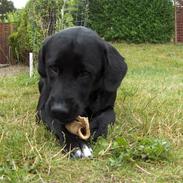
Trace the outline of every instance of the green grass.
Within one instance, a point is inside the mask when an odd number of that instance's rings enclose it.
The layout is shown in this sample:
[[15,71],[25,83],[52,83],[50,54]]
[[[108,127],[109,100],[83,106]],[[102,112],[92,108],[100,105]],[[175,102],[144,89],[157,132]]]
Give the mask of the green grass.
[[38,99],[37,80],[37,76],[31,79],[25,73],[12,77],[0,78],[0,182],[22,183],[33,182],[60,183],[64,182],[79,183],[86,182],[90,183],[95,182],[110,183],[129,182],[140,183],[144,182],[151,183],[182,183],[183,181],[183,75],[183,45],[176,46],[172,44],[162,45],[153,45],[113,44],[126,59],[129,68],[128,73],[119,90],[115,108],[117,115],[115,126],[111,128],[107,139],[100,139],[96,145],[93,145],[94,153],[94,159],[69,160],[68,156],[64,155],[58,143],[52,135],[47,131],[43,125],[36,125],[34,117],[36,104]]

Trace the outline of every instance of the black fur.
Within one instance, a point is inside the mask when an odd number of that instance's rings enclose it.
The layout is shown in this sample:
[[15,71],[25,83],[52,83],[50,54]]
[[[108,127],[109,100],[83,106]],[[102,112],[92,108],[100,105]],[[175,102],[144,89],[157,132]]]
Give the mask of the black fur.
[[38,71],[40,75],[39,87],[40,95],[37,110],[38,120],[42,120],[53,133],[57,136],[61,144],[66,144],[66,149],[78,147],[81,147],[84,142],[76,136],[69,133],[64,126],[67,122],[71,122],[73,120],[79,115],[89,117],[91,131],[93,139],[95,140],[100,136],[106,136],[107,134],[108,125],[115,121],[114,103],[116,98],[116,93],[119,86],[127,71],[127,66],[122,56],[118,52],[118,51],[109,44],[103,40],[92,30],[82,27],[75,27],[66,29],[50,37],[45,40],[39,54],[39,58]]

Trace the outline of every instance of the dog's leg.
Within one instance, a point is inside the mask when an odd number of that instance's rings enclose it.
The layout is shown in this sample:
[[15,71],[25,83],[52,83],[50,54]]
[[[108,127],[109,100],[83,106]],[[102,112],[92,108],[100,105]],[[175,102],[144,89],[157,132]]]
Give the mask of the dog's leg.
[[49,95],[49,91],[50,91],[46,84],[46,80],[42,78],[41,78],[38,84],[39,92],[40,94],[39,99],[36,110],[36,122],[41,122],[39,121],[43,118],[40,116],[42,116],[41,112],[45,104],[45,100],[46,102]]
[[109,109],[96,116],[92,119],[91,120],[90,125],[92,137],[95,142],[99,136],[103,136],[106,137],[107,135],[108,129],[108,125],[114,123],[115,121],[115,113],[113,109]]

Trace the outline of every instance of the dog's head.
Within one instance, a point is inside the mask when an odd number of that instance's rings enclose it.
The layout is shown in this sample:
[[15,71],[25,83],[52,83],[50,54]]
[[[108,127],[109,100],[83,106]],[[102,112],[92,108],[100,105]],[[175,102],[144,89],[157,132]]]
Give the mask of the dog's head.
[[96,33],[89,29],[82,27],[76,27],[74,28],[67,29],[56,34],[44,41],[42,48],[40,51],[38,69],[40,75],[45,81],[44,89],[41,91],[41,95],[47,95],[43,102],[48,114],[62,122],[69,122],[76,118],[79,115],[83,115],[84,111],[90,104],[89,100],[93,92],[102,91],[115,92],[121,81],[125,75],[127,67],[121,55],[110,45],[101,39]]

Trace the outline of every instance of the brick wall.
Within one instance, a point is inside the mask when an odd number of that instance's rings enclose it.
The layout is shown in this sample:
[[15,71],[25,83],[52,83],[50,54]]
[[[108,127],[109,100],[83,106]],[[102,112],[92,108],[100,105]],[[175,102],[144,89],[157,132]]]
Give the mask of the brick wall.
[[177,39],[176,37],[177,42],[183,42],[183,6],[179,6],[181,7],[177,7],[176,10],[176,29]]
[[8,43],[8,38],[11,33],[13,30],[13,26],[12,24],[4,23],[0,23],[0,64],[7,64],[7,57],[8,59],[10,55],[10,51]]

